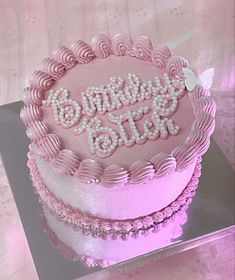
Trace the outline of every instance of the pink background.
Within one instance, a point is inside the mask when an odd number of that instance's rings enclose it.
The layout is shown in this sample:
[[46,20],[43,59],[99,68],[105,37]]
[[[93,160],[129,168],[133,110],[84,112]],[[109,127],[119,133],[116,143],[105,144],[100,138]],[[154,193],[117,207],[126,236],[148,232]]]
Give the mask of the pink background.
[[[29,1],[23,0],[0,0],[0,104],[21,100],[21,92],[26,83],[26,78],[42,58],[46,57],[60,44],[70,45],[79,38],[88,41],[98,32],[102,32],[111,36],[120,32],[128,32],[133,36],[144,34],[150,37],[154,43],[165,43],[177,54],[185,56],[200,72],[209,67],[215,67],[215,79],[212,90],[212,95],[217,103],[216,128],[214,137],[228,159],[234,167],[234,73],[234,0],[228,0],[199,0],[195,1],[183,0],[135,0],[97,0],[71,1],[55,0],[45,1],[33,0]],[[0,164],[0,279],[36,279],[35,271],[16,208],[1,163]],[[213,250],[221,249],[228,252],[228,248],[217,245],[208,245],[189,251],[186,258],[185,252],[180,258],[168,259],[171,269],[175,268],[178,272],[174,279],[191,278],[191,272],[196,277],[192,279],[222,279],[218,276],[223,268],[225,273],[231,258],[226,252],[222,261],[224,265],[218,270],[218,264],[213,260],[209,263],[205,260],[213,258]],[[187,263],[192,266],[191,270],[181,268],[176,269],[180,262]],[[141,276],[136,277],[132,279],[142,279]],[[218,273],[213,275],[211,269]]]

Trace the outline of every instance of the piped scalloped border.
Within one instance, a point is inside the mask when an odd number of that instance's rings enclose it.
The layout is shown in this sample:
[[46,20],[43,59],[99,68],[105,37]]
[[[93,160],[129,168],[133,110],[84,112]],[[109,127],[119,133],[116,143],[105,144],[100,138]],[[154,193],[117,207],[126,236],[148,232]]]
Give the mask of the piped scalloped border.
[[93,257],[86,255],[78,254],[71,248],[67,246],[64,242],[60,240],[53,230],[50,228],[44,215],[42,213],[42,216],[43,230],[47,233],[50,243],[56,248],[69,260],[74,262],[78,261],[82,262],[85,266],[90,268],[93,267],[99,266],[103,268],[110,266],[116,263],[116,262],[111,260],[97,259]]
[[79,227],[95,232],[101,232],[107,234],[115,234],[113,233],[121,234],[147,229],[161,222],[165,219],[170,217],[186,204],[191,202],[193,196],[195,195],[201,173],[201,157],[198,158],[192,177],[184,190],[176,200],[163,209],[146,216],[134,219],[122,220],[114,220],[104,219],[97,217],[84,215],[77,210],[68,205],[66,205],[52,193],[48,189],[44,183],[39,173],[35,159],[32,150],[28,154],[28,166],[30,170],[30,174],[36,190],[39,194],[41,198],[50,208],[67,222]]
[[[106,182],[104,175],[106,170],[112,167],[116,180],[106,186],[111,187],[121,186],[127,184],[138,184],[147,182],[154,176],[159,177],[164,176],[176,170],[180,172],[186,169],[193,161],[196,158],[203,155],[208,149],[210,142],[210,138],[215,126],[215,117],[216,106],[214,100],[209,96],[209,92],[198,85],[189,95],[195,117],[195,121],[192,125],[190,133],[183,144],[175,148],[170,154],[157,154],[147,161],[136,161],[129,167],[118,165],[113,165],[104,167],[97,161],[86,159],[80,160],[79,156],[76,152],[66,149],[61,141],[55,134],[51,134],[45,123],[43,123],[40,108],[42,100],[46,91],[53,85],[55,81],[62,77],[66,71],[78,64],[82,64],[89,63],[93,58],[104,59],[112,54],[117,56],[124,55],[133,56],[137,58],[152,62],[155,66],[166,69],[170,76],[180,74],[182,67],[188,67],[187,60],[181,57],[175,56],[171,56],[170,50],[164,46],[158,46],[154,48],[149,38],[145,36],[138,36],[133,42],[129,35],[125,34],[117,34],[111,41],[105,34],[99,34],[92,39],[91,46],[80,40],[75,43],[70,49],[64,46],[55,51],[53,58],[43,60],[40,70],[33,72],[30,81],[30,86],[24,90],[23,100],[26,105],[22,109],[20,115],[27,127],[27,134],[32,141],[31,148],[46,160],[49,161],[56,172],[65,175],[76,176],[85,183],[95,183],[101,181],[105,186]],[[146,167],[142,169],[144,174],[140,174],[141,170],[137,175],[131,171],[133,164],[139,166]],[[88,165],[89,172],[84,174],[82,170],[84,164]],[[149,171],[146,175],[147,166]],[[164,170],[161,166],[165,166]]]
[[[152,226],[152,227],[145,229],[127,233],[126,232],[117,234],[113,233],[111,234],[107,234],[102,232],[98,232],[85,229],[79,229],[83,235],[87,236],[91,236],[94,238],[101,238],[104,240],[115,240],[119,238],[123,240],[127,240],[129,238],[138,238],[138,236],[147,236],[150,231],[157,234],[164,228],[168,226],[169,224],[177,222],[177,226],[183,226],[187,221],[187,217],[185,212],[191,202],[189,201],[170,217],[165,219],[161,222]],[[69,260],[74,262],[79,261],[83,263],[86,267],[92,267],[99,266],[103,268],[110,266],[120,261],[114,260],[98,259],[92,256],[84,254],[77,254],[72,248],[67,246],[63,241],[61,241],[54,231],[49,226],[43,211],[43,202],[40,204],[43,229],[46,233],[51,244],[56,248]],[[49,209],[51,215],[55,216],[59,224],[60,223],[64,223],[64,226],[68,226],[72,228],[72,230],[77,231],[77,230],[73,224],[69,223],[65,220],[57,215],[53,210]],[[182,215],[186,216],[182,220]],[[172,238],[179,237],[178,236],[172,236]]]

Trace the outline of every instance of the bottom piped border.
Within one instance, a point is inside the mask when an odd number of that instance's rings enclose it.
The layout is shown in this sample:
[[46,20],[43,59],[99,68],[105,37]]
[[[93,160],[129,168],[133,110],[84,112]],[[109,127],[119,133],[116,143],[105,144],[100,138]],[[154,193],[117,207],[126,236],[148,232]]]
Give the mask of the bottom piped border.
[[[79,261],[89,268],[99,266],[103,268],[113,265],[119,262],[118,260],[106,259],[98,259],[93,256],[91,256],[84,254],[79,254],[75,252],[72,248],[68,246],[62,241],[59,238],[53,230],[49,226],[43,211],[43,204],[47,206],[44,202],[40,203],[41,209],[41,213],[43,228],[44,231],[47,235],[49,240],[54,248],[56,248],[61,252],[64,257],[73,262]],[[188,200],[186,204],[182,206],[180,210],[179,210],[170,217],[157,224],[150,228],[133,232],[126,233],[118,236],[114,234],[110,235],[105,234],[97,236],[96,233],[85,230],[85,233],[82,229],[82,234],[87,235],[91,234],[95,238],[101,238],[107,240],[108,237],[114,240],[118,237],[123,240],[127,240],[128,238],[132,238],[136,239],[139,235],[143,235],[147,237],[149,232],[151,231],[156,234],[161,231],[161,228],[165,228],[168,225],[173,222],[185,212],[189,205],[191,201]],[[63,223],[56,213],[52,209],[48,208],[52,215],[56,217],[58,221]],[[181,227],[187,222],[187,218],[180,221],[182,222],[178,222]],[[67,225],[71,226],[72,224]]]
[[194,173],[185,189],[177,199],[169,205],[161,210],[146,216],[133,219],[123,220],[114,220],[98,218],[99,217],[86,216],[70,206],[66,205],[52,194],[45,185],[39,173],[35,159],[32,150],[28,154],[28,162],[27,164],[30,170],[30,175],[37,192],[45,203],[67,223],[72,223],[75,227],[77,226],[93,232],[104,234],[125,234],[125,233],[148,229],[170,217],[181,209],[185,204],[189,204],[191,201],[193,196],[195,195],[201,173],[201,157],[199,157],[195,166]]

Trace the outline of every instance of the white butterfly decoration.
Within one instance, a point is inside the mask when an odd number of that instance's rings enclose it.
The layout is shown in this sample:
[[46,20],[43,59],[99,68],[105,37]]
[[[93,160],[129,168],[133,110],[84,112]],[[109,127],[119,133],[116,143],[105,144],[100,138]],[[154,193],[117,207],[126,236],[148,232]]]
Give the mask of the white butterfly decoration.
[[185,77],[185,85],[188,91],[192,91],[195,87],[196,85],[200,85],[205,89],[210,89],[212,85],[214,76],[214,68],[210,68],[206,70],[197,77],[193,71],[189,68],[182,68],[183,73]]

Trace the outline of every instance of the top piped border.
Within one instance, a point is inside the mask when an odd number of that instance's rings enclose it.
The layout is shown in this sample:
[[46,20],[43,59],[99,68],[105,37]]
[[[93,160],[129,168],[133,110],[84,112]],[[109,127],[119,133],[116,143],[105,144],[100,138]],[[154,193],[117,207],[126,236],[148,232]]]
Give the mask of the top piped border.
[[27,127],[27,136],[31,139],[32,143],[29,148],[48,161],[56,172],[60,174],[75,176],[84,183],[96,183],[101,182],[104,186],[111,187],[122,186],[126,184],[138,184],[146,182],[154,177],[161,177],[176,171],[180,172],[184,170],[194,161],[205,153],[209,147],[210,143],[210,137],[214,130],[216,106],[214,101],[209,95],[209,91],[204,89],[198,85],[194,89],[189,95],[195,118],[188,136],[183,144],[177,147],[169,153],[159,153],[155,155],[148,161],[139,160],[133,163],[128,167],[117,164],[110,165],[105,167],[97,161],[89,159],[85,159],[81,160],[76,152],[63,148],[63,144],[57,135],[53,134],[42,120],[42,113],[40,107],[45,94],[53,85],[55,81],[61,78],[70,69],[79,64],[85,64],[96,58],[103,59],[111,55],[120,56],[132,56],[143,60],[152,62],[154,66],[164,70],[172,77],[176,75],[182,75],[182,67],[188,67],[188,63],[186,59],[182,57],[173,55],[167,46],[162,46],[153,47],[151,40],[145,36],[139,36],[133,41],[129,35],[125,34],[117,34],[112,40],[103,34],[99,34],[91,40],[91,46],[83,41],[79,40],[69,48],[62,46],[53,53],[53,57],[44,59],[39,70],[33,72],[29,82],[30,86],[25,88],[23,98],[25,105],[22,109],[20,114],[21,118]]

